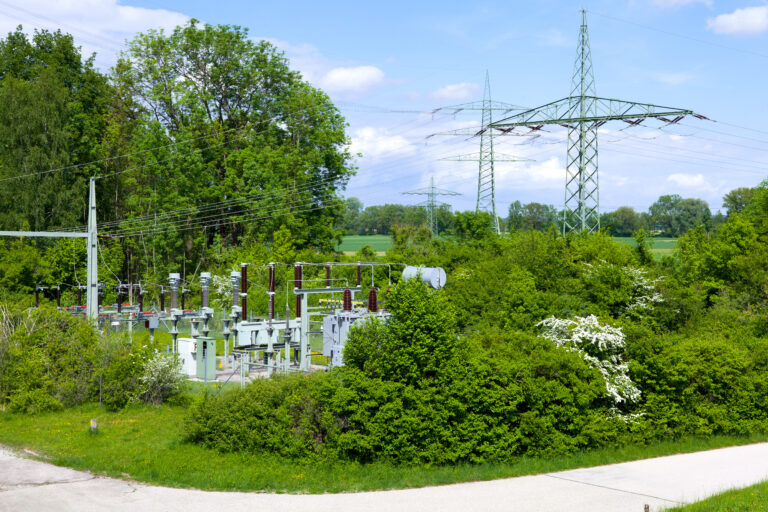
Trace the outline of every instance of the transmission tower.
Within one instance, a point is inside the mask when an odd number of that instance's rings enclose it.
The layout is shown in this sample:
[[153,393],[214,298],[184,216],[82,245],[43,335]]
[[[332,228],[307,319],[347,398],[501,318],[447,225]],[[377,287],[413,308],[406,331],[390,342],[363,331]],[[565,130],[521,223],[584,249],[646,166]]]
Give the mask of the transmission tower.
[[434,182],[434,177],[431,177],[430,187],[419,189],[413,191],[403,192],[404,195],[427,195],[427,200],[415,206],[423,206],[426,208],[429,226],[434,237],[438,235],[437,228],[437,220],[435,214],[435,210],[444,205],[449,206],[448,203],[441,202],[437,200],[437,196],[457,196],[462,194],[435,187]]
[[484,211],[490,213],[493,219],[493,227],[497,235],[501,232],[496,208],[494,162],[499,161],[511,162],[526,161],[509,155],[495,153],[493,140],[495,136],[504,135],[527,135],[525,134],[498,134],[489,129],[493,121],[493,111],[501,111],[507,114],[513,110],[525,110],[520,107],[504,103],[494,102],[491,98],[489,74],[486,70],[485,87],[482,103],[465,104],[466,106],[445,107],[463,110],[482,110],[482,122],[480,130],[474,129],[470,132],[466,130],[458,130],[433,135],[453,135],[480,136],[480,149],[479,153],[442,158],[441,160],[458,161],[472,161],[478,163],[478,187],[476,207],[476,211]]
[[689,110],[597,97],[596,93],[585,10],[582,10],[582,21],[580,29],[577,56],[572,77],[571,95],[563,99],[516,114],[491,124],[491,128],[506,134],[518,127],[528,127],[531,132],[540,130],[543,126],[555,124],[566,127],[568,131],[565,196],[563,216],[563,233],[575,230],[599,231],[598,133],[598,128],[609,121],[620,120],[632,126],[638,126],[647,118],[657,118],[668,124],[677,123],[687,115],[692,115],[698,118],[707,119]]

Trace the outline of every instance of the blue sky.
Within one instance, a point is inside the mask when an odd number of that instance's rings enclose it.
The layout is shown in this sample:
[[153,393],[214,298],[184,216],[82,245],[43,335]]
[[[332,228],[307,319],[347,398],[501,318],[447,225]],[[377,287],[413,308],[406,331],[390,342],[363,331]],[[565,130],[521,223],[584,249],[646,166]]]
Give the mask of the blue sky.
[[[22,2],[1,1],[0,30],[7,32],[16,26],[56,28],[72,33],[85,50],[98,52],[97,65],[107,70],[126,39],[147,28],[170,27],[194,17],[211,24],[237,24],[248,28],[255,39],[268,39],[282,49],[309,81],[328,92],[347,118],[359,170],[346,191],[368,205],[389,202],[414,202],[414,197],[399,193],[426,185],[432,175],[438,185],[464,194],[447,199],[455,209],[474,209],[476,197],[477,164],[440,160],[451,155],[477,152],[479,141],[460,137],[428,137],[432,133],[478,125],[480,112],[430,113],[437,107],[482,99],[485,71],[490,73],[493,99],[532,108],[568,95],[582,8],[587,9],[597,92],[601,96],[691,109],[717,122],[686,119],[680,125],[661,129],[662,123],[647,120],[643,126],[627,129],[624,123],[607,124],[599,131],[601,208],[605,212],[625,204],[644,211],[659,195],[672,193],[705,199],[714,211],[720,208],[723,193],[739,186],[754,186],[768,176],[768,99],[765,93],[768,74],[768,3],[763,0],[624,0],[507,2],[224,2],[197,1],[29,0]],[[496,138],[496,150],[530,162],[497,162],[497,208],[503,216],[512,200],[541,202],[562,207],[565,172],[564,129],[552,129],[535,140],[517,137]]]

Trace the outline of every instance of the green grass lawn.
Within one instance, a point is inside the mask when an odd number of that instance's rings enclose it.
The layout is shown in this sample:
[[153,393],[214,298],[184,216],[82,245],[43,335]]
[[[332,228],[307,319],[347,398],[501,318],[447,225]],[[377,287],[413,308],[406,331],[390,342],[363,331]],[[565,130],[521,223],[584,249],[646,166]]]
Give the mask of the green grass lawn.
[[388,235],[350,235],[344,237],[341,243],[336,248],[337,251],[344,252],[356,252],[364,246],[369,245],[375,252],[384,252],[391,248],[392,244],[391,239]]
[[768,511],[768,480],[743,489],[729,491],[695,503],[685,506],[666,509],[669,512],[755,512]]
[[[222,453],[182,441],[182,427],[186,412],[183,406],[137,407],[110,414],[92,404],[57,412],[34,415],[21,415],[0,412],[0,444],[32,449],[50,463],[119,478],[129,478],[158,485],[216,490],[319,493],[417,487],[468,481],[485,480],[585,467],[754,442],[765,441],[768,436],[746,438],[720,437],[672,441],[646,446],[623,446],[552,458],[523,458],[503,464],[461,465],[446,467],[397,467],[386,464],[362,464],[319,461],[311,463],[298,463],[266,454]],[[99,423],[98,434],[90,434],[88,427],[91,418],[95,418]],[[193,391],[201,392],[199,384]]]

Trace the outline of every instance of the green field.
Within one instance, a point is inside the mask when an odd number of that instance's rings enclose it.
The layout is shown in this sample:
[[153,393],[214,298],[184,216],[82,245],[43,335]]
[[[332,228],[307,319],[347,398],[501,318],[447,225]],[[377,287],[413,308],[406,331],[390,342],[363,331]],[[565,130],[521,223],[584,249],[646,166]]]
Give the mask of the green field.
[[[664,256],[671,256],[673,252],[677,247],[677,238],[654,238],[652,241],[652,246],[651,251],[656,259],[660,259]],[[629,245],[635,248],[637,245],[634,239],[630,237],[614,237],[615,241]]]
[[369,245],[375,252],[384,252],[391,248],[392,244],[390,236],[386,235],[348,235],[350,236],[345,236],[340,244],[336,246],[336,250],[340,252],[356,252],[366,245]]
[[[392,244],[391,239],[388,235],[351,235],[343,238],[342,242],[336,246],[336,250],[340,252],[356,252],[366,245],[369,245],[375,252],[384,252],[391,248]],[[677,239],[673,238],[653,238],[652,252],[657,259],[672,254],[677,247]],[[615,237],[616,242],[627,244],[633,247],[637,247],[634,239],[630,237]]]

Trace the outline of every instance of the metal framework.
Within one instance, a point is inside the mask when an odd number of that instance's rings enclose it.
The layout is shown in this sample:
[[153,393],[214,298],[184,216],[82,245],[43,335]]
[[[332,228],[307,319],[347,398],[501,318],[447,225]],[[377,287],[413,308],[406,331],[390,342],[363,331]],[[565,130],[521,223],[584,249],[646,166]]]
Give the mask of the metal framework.
[[538,131],[545,125],[560,125],[568,129],[565,194],[563,217],[563,233],[576,230],[592,232],[599,230],[598,129],[609,121],[621,120],[633,126],[638,125],[647,118],[657,118],[667,123],[676,123],[689,114],[702,118],[690,110],[598,97],[596,93],[586,17],[583,9],[577,53],[572,79],[571,96],[516,114],[491,124],[491,128],[507,134],[518,127],[526,127],[532,132]]
[[87,238],[87,271],[86,310],[88,318],[94,321],[98,318],[98,282],[97,239],[95,178],[91,177],[89,187],[89,203],[87,232],[42,232],[20,231],[0,231],[0,236],[25,237],[68,238]]
[[476,211],[484,211],[490,213],[493,219],[493,228],[498,235],[501,231],[496,206],[494,162],[500,161],[511,162],[527,161],[513,156],[495,152],[493,140],[496,136],[508,135],[525,136],[530,134],[507,133],[495,132],[489,128],[493,121],[493,112],[499,111],[506,115],[513,111],[522,111],[526,109],[515,105],[493,101],[491,95],[489,74],[486,70],[485,87],[483,101],[451,107],[457,112],[464,110],[482,110],[482,123],[480,129],[462,129],[430,135],[457,135],[469,137],[480,136],[480,151],[476,153],[453,156],[439,159],[449,161],[470,161],[478,163],[478,186]]
[[413,191],[403,192],[404,195],[427,195],[427,200],[417,205],[418,206],[424,206],[427,211],[428,223],[432,232],[433,236],[437,236],[437,220],[434,213],[436,209],[443,205],[447,205],[448,204],[437,200],[437,196],[457,196],[462,194],[459,193],[435,187],[434,182],[434,177],[431,177],[430,187],[419,189]]

